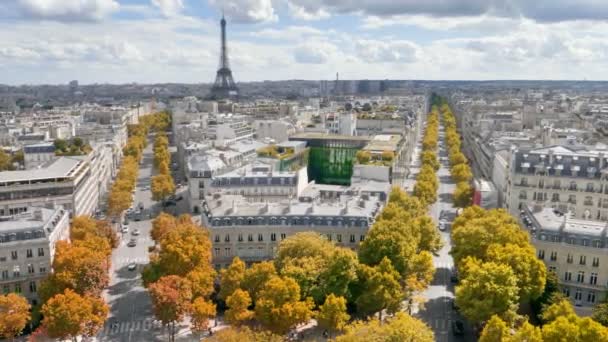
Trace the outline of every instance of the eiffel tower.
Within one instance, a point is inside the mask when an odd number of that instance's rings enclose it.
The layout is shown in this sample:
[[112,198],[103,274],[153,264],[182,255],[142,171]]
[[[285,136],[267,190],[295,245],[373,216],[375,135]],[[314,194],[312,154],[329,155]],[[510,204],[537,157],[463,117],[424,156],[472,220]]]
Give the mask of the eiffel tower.
[[210,99],[217,99],[238,98],[239,94],[239,90],[233,78],[229,63],[226,38],[226,21],[223,15],[220,24],[221,22],[221,48],[220,63],[214,84],[209,95]]

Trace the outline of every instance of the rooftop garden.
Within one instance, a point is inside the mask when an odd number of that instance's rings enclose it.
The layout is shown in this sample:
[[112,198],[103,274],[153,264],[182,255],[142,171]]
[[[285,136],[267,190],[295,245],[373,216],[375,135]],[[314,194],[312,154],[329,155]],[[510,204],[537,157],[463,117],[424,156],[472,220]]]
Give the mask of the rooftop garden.
[[85,155],[92,151],[91,146],[87,143],[86,143],[80,138],[76,137],[70,140],[58,139],[54,140],[55,152],[55,156],[76,156]]
[[290,147],[282,147],[275,145],[270,145],[259,149],[258,148],[257,153],[259,157],[264,157],[283,160],[288,158],[294,155],[294,149]]
[[357,151],[356,157],[357,163],[363,165],[387,166],[391,166],[395,156],[393,151],[384,151],[381,153],[372,153],[369,151],[363,150]]

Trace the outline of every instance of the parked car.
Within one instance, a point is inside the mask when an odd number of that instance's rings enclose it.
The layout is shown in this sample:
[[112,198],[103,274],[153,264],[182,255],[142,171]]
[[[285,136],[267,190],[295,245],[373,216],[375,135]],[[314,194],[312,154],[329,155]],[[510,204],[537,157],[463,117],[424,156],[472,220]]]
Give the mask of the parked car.
[[144,205],[143,202],[139,202],[138,205],[139,210],[143,210],[144,209]]
[[130,263],[127,268],[128,268],[129,271],[133,271],[136,270],[137,266],[138,265],[134,263]]
[[440,221],[438,225],[438,229],[441,231],[445,231],[447,226],[445,222],[444,221]]
[[135,247],[137,243],[136,239],[131,239],[127,245],[129,247]]
[[125,234],[128,233],[129,229],[128,225],[122,225],[121,232]]
[[464,324],[462,321],[458,320],[452,322],[452,330],[454,335],[457,336],[463,336],[464,334]]
[[134,229],[131,233],[133,236],[137,236],[140,235],[140,231],[138,229]]

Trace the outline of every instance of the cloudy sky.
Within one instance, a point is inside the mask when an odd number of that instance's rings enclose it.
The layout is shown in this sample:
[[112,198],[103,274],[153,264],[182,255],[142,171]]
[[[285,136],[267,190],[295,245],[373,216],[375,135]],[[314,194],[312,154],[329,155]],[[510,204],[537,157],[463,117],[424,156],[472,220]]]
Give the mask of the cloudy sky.
[[338,71],[343,79],[537,79],[608,80],[608,0],[111,0],[0,0],[0,83],[13,84],[65,83],[75,78],[82,83],[171,82],[195,83],[213,81],[218,63],[219,39],[219,20],[223,9],[228,20],[229,47],[232,69],[237,81],[296,79],[333,79]]

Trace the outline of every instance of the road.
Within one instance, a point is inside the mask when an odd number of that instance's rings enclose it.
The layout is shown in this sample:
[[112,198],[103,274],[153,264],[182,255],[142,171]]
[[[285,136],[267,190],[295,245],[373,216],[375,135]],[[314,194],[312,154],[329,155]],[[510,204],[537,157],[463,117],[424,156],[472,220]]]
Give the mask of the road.
[[[110,286],[104,294],[106,301],[110,307],[109,317],[103,328],[97,336],[97,341],[167,341],[167,335],[160,322],[155,320],[150,299],[141,281],[141,270],[149,261],[149,255],[148,248],[155,244],[150,238],[151,220],[161,211],[157,203],[152,200],[149,188],[152,174],[153,156],[151,139],[143,154],[142,162],[140,166],[133,206],[143,203],[146,215],[142,221],[129,221],[129,233],[121,235],[120,246],[113,251]],[[176,213],[188,211],[187,196],[184,196],[185,200],[178,202],[178,207],[171,208]],[[137,243],[135,247],[128,247],[127,244],[130,239],[136,239]],[[127,268],[130,263],[134,263],[138,266],[136,270],[131,271]],[[137,236],[131,235],[136,228],[141,233]],[[191,340],[183,337],[179,340]]]
[[[456,320],[465,321],[451,305],[454,298],[454,285],[450,280],[454,261],[449,253],[451,249],[451,242],[448,224],[448,229],[440,233],[444,243],[443,248],[435,255],[433,259],[436,270],[434,278],[430,286],[422,295],[426,301],[418,311],[416,315],[427,323],[435,333],[435,340],[439,342],[466,341],[476,341],[470,326],[465,323],[465,336],[454,336],[452,329],[452,323]],[[449,217],[454,218],[456,210],[453,206],[452,195],[455,185],[450,176],[448,160],[442,162],[437,174],[439,180],[438,201],[429,208],[429,213],[435,222],[439,222],[440,212],[445,211],[450,213]],[[411,193],[420,167],[420,161],[419,157],[421,150],[422,132],[420,132],[412,160],[410,177],[406,180],[404,187]],[[438,158],[447,158],[448,154],[445,144],[445,131],[440,123],[438,150]]]

